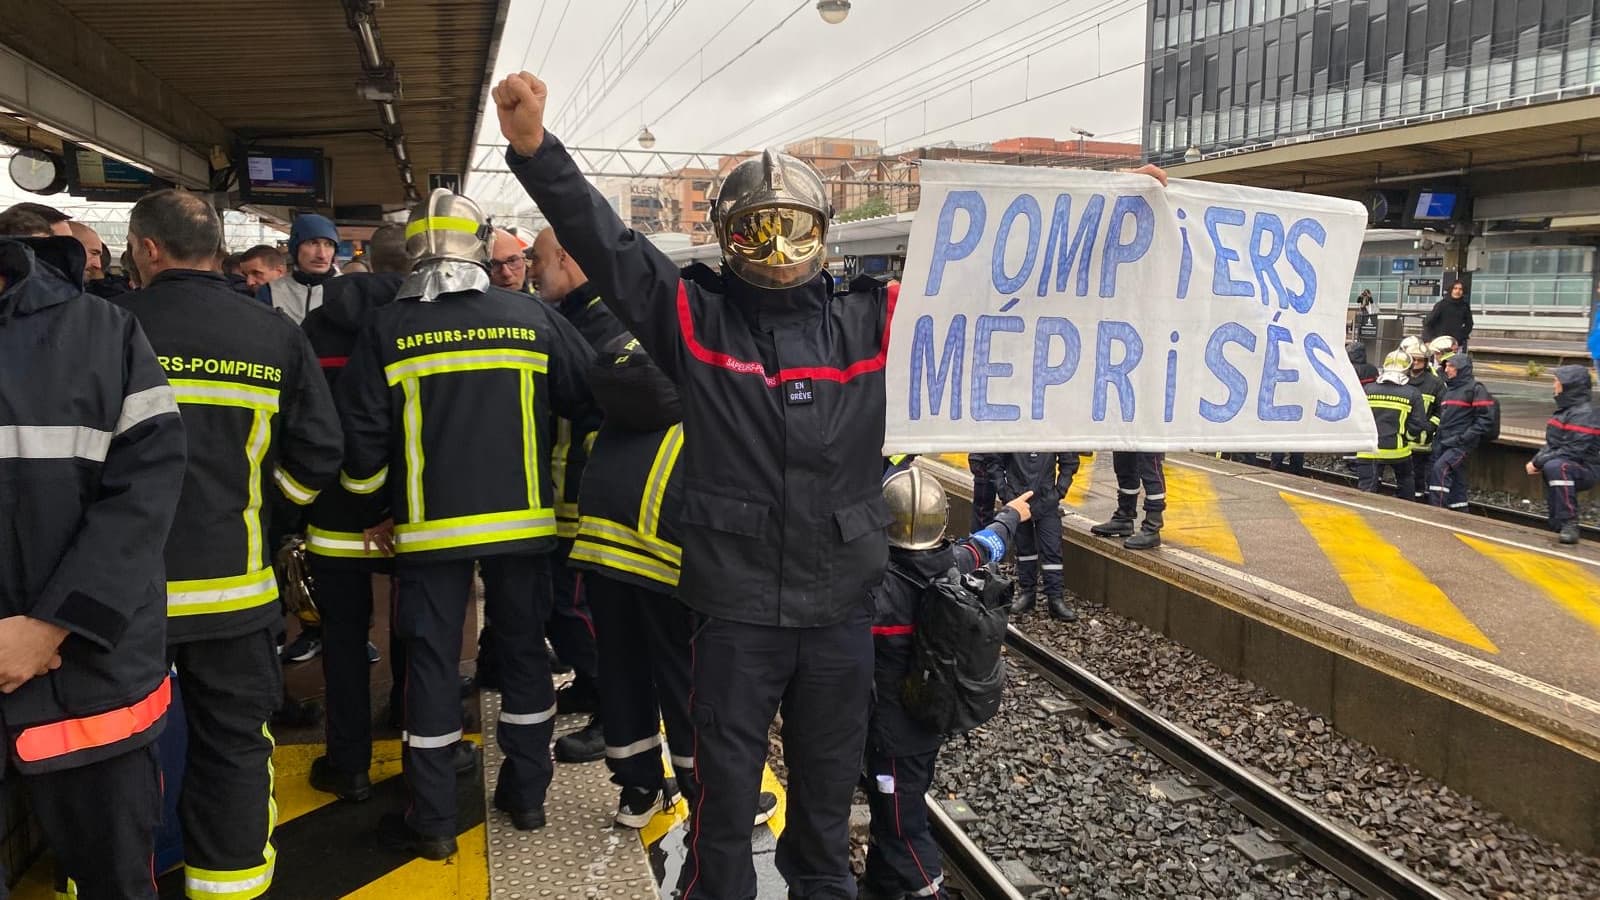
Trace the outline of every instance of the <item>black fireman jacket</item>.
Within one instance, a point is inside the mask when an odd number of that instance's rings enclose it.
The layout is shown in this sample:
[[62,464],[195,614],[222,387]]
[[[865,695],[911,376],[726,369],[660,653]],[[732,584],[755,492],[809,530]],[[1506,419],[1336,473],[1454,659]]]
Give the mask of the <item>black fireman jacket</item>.
[[1592,404],[1589,372],[1586,366],[1570,365],[1557,368],[1554,375],[1562,383],[1562,391],[1555,399],[1557,410],[1547,423],[1545,444],[1533,459],[1534,466],[1542,466],[1551,459],[1562,458],[1585,467],[1600,477],[1600,410]]
[[1365,345],[1358,341],[1354,341],[1346,344],[1347,357],[1354,367],[1360,384],[1367,385],[1375,382],[1380,373],[1377,367],[1368,361]]
[[1418,435],[1427,429],[1428,421],[1426,407],[1421,390],[1407,383],[1384,382],[1381,376],[1379,381],[1364,386],[1369,408],[1376,424],[1377,444],[1374,449],[1361,451],[1356,454],[1358,458],[1372,460],[1396,460],[1409,458]]
[[640,408],[639,399],[648,398],[669,417],[676,405],[675,389],[634,339],[625,332],[600,348],[588,382],[605,416],[592,447],[580,494],[581,525],[568,562],[656,592],[675,593],[681,576],[682,546],[679,534],[683,489],[676,472],[684,441],[682,424],[674,422],[661,427],[660,413]]
[[185,422],[188,439],[188,464],[176,519],[167,540],[169,643],[237,636],[282,622],[264,512],[268,491],[275,490],[297,505],[306,506],[337,476],[343,439],[332,399],[307,339],[288,318],[233,291],[220,273],[170,269],[157,275],[141,290],[116,299],[137,316],[168,375]]
[[594,354],[574,328],[557,313],[520,292],[491,288],[446,294],[432,302],[404,298],[372,312],[337,386],[347,445],[341,484],[358,493],[385,489],[395,525],[395,553],[415,559],[438,561],[507,554],[548,553],[556,548],[555,494],[550,471],[556,416],[582,422],[593,414],[593,403],[582,375]]
[[1427,426],[1412,447],[1413,453],[1431,453],[1433,441],[1438,430],[1440,419],[1440,409],[1439,402],[1446,390],[1444,380],[1425,365],[1421,370],[1412,369],[1409,373],[1409,384],[1418,389],[1422,396],[1427,417]]
[[[552,478],[557,497],[556,510],[559,537],[565,542],[577,538],[579,528],[579,495],[590,446],[594,442],[598,422],[575,423],[564,418],[558,418],[556,441],[552,451]],[[573,325],[588,344],[597,351],[605,344],[627,334],[626,329],[602,302],[589,282],[584,282],[556,304],[556,308],[565,319]]]
[[1079,454],[1075,451],[1065,452],[1018,452],[986,455],[990,479],[996,486],[997,495],[1002,503],[1007,503],[1029,490],[1035,493],[1029,503],[1033,516],[1053,514],[1067,493],[1080,465]]
[[1465,353],[1459,353],[1449,358],[1457,370],[1457,377],[1446,381],[1447,389],[1440,402],[1440,424],[1435,445],[1440,449],[1458,449],[1469,452],[1493,429],[1493,400],[1488,390],[1474,378],[1471,357]]
[[885,755],[902,756],[935,751],[942,742],[941,736],[908,715],[901,704],[901,688],[912,663],[913,639],[916,619],[928,587],[953,568],[964,574],[1003,558],[1019,522],[1019,513],[1004,507],[993,521],[982,530],[958,542],[945,542],[929,551],[891,548],[887,574],[871,592],[874,609],[874,703],[869,726],[870,740]]
[[[0,542],[0,618],[27,616],[65,628],[69,633],[59,649],[62,666],[0,697],[0,737],[12,762],[24,773],[69,769],[106,759],[153,741],[163,729],[172,691],[167,676],[165,582],[160,540],[170,527],[183,481],[185,450],[183,425],[170,387],[136,319],[124,310],[84,292],[63,271],[82,272],[83,246],[71,237],[0,239]],[[59,268],[35,257],[39,254],[63,259]]]
[[[302,324],[330,389],[334,389],[354,347],[361,326],[372,311],[393,301],[403,277],[394,273],[357,273],[333,278],[324,285],[323,304],[310,312]],[[375,490],[357,494],[336,481],[323,490],[306,513],[305,550],[320,557],[323,563],[339,567],[387,570],[393,561],[376,549],[364,548],[363,531],[385,519],[388,510],[385,492]]]
[[891,519],[880,491],[885,413],[884,364],[896,287],[858,282],[846,295],[834,296],[828,273],[788,290],[764,290],[696,266],[686,278],[649,240],[626,227],[604,199],[590,186],[558,139],[547,133],[541,149],[528,159],[508,150],[508,163],[606,301],[678,388],[684,409],[684,449],[682,455],[684,561],[679,595],[687,605],[706,615],[748,623],[794,627],[823,626],[866,614],[867,591],[880,581],[888,553],[884,529]]

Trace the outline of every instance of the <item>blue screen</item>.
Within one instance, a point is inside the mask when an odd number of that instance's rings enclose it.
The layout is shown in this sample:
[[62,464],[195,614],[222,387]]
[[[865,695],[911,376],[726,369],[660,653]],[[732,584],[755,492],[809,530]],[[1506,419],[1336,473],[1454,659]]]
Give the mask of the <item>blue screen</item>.
[[319,187],[319,166],[315,157],[297,156],[264,156],[250,155],[247,160],[247,172],[251,186],[257,190],[291,192],[315,192]]
[[1453,218],[1458,195],[1453,192],[1437,192],[1423,191],[1419,193],[1414,215],[1415,219],[1424,220],[1447,220]]

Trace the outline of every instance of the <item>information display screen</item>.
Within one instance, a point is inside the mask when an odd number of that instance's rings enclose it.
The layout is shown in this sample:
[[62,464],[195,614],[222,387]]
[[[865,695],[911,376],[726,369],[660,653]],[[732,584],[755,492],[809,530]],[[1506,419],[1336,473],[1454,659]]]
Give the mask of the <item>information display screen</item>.
[[1418,221],[1448,221],[1455,217],[1459,196],[1455,191],[1424,191],[1418,192],[1412,218]]
[[321,151],[310,148],[253,148],[244,152],[239,169],[239,187],[241,199],[247,202],[302,204],[325,202],[328,193],[327,168]]

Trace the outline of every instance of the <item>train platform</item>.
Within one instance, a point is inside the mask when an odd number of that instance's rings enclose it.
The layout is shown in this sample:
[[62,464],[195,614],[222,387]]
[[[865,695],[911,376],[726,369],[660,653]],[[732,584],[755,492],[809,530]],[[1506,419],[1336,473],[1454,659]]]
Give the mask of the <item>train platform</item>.
[[[1117,500],[1108,454],[1086,458],[1063,506],[1067,587],[1177,639],[1226,668],[1328,717],[1335,728],[1377,746],[1535,828],[1592,853],[1600,838],[1600,545],[1563,547],[1555,535],[1195,454],[1167,456],[1168,509],[1161,550],[1144,554],[1088,533],[1090,524],[1108,518]],[[971,483],[964,456],[947,455],[919,461],[968,497]]]

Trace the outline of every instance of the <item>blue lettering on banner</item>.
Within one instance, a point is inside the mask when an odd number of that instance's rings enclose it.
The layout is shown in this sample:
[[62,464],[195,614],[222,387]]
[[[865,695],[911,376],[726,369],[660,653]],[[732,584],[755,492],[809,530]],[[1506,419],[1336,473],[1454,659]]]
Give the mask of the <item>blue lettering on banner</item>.
[[1290,228],[1286,238],[1285,253],[1291,267],[1302,281],[1302,290],[1287,294],[1288,304],[1297,312],[1303,314],[1310,312],[1315,304],[1318,280],[1316,270],[1300,249],[1299,243],[1302,238],[1308,237],[1319,246],[1324,246],[1327,235],[1325,227],[1315,219],[1306,218],[1296,221]]
[[1227,360],[1224,350],[1227,344],[1234,343],[1253,353],[1257,342],[1255,334],[1239,322],[1228,322],[1218,327],[1212,334],[1207,344],[1205,355],[1205,365],[1228,390],[1227,400],[1221,404],[1216,404],[1202,397],[1199,404],[1199,413],[1210,422],[1219,423],[1231,421],[1243,407],[1248,393],[1248,382],[1244,374]]
[[[1177,370],[1178,354],[1176,348],[1168,350],[1167,359],[1163,421],[1169,423],[1173,422],[1177,389]],[[1174,344],[1178,343],[1180,336],[1179,331],[1171,331],[1169,338],[1170,342]]]
[[1298,404],[1278,405],[1273,401],[1277,384],[1298,382],[1299,376],[1298,371],[1281,369],[1279,345],[1293,342],[1293,338],[1288,329],[1276,324],[1270,324],[1267,329],[1265,356],[1258,396],[1257,413],[1260,421],[1301,421],[1304,409]]
[[1068,286],[1068,280],[1075,260],[1079,264],[1075,292],[1080,297],[1088,295],[1093,242],[1104,212],[1105,200],[1104,195],[1094,194],[1085,202],[1076,231],[1068,243],[1072,195],[1063,193],[1056,199],[1037,286],[1037,296],[1045,297],[1049,289],[1053,260],[1057,260],[1054,269],[1054,290],[1058,293],[1066,293]]
[[971,408],[974,421],[1015,421],[1020,419],[1020,408],[1013,404],[990,404],[987,398],[990,378],[1005,379],[1011,378],[1014,370],[1010,363],[990,362],[991,337],[995,332],[1012,333],[1023,333],[1025,329],[1024,320],[1019,316],[985,316],[978,316],[973,348],[973,359]]
[[[1107,402],[1107,388],[1116,386],[1122,421],[1131,422],[1134,418],[1136,401],[1130,375],[1142,357],[1143,343],[1137,332],[1130,323],[1119,321],[1101,321],[1097,331],[1095,380],[1091,414],[1094,422],[1105,421]],[[1122,357],[1115,363],[1111,363],[1111,346],[1114,342],[1123,346]]]
[[[983,234],[986,216],[986,208],[980,192],[971,190],[949,192],[941,210],[925,292],[925,296],[938,295],[942,282],[942,276],[946,263],[962,259],[970,255],[977,246]],[[955,214],[958,209],[966,211],[968,219],[967,231],[959,242],[951,242]]]
[[[1081,338],[1078,330],[1068,319],[1057,317],[1042,317],[1037,320],[1033,354],[1031,418],[1038,421],[1044,418],[1046,387],[1067,383],[1075,372],[1081,358]],[[1049,363],[1051,346],[1055,338],[1059,339],[1065,350],[1060,363]]]
[[[1262,291],[1260,295],[1263,305],[1270,305],[1271,299],[1269,288],[1279,296],[1280,305],[1285,305],[1283,286],[1274,266],[1283,250],[1284,242],[1284,232],[1281,219],[1273,213],[1257,212],[1253,217],[1249,252],[1257,283]],[[1260,245],[1263,238],[1270,239],[1265,250]]]
[[[1026,283],[1031,274],[1037,258],[1039,240],[1042,229],[1042,212],[1038,202],[1031,194],[1024,193],[1017,196],[1002,214],[997,230],[992,256],[992,266],[991,275],[996,292],[1003,295],[1013,294]],[[1015,221],[1020,215],[1027,218],[1028,234],[1025,256],[1019,270],[1015,276],[1006,275],[1005,262]]]
[[[1336,359],[1332,350],[1320,334],[1312,333],[1307,335],[1303,342],[1306,356],[1312,368],[1321,380],[1332,387],[1337,394],[1338,402],[1334,404],[1328,404],[1319,399],[1316,405],[1315,414],[1321,420],[1332,422],[1341,421],[1349,417],[1351,410],[1351,394],[1331,366],[1331,361]],[[1317,357],[1319,352],[1329,358],[1330,363],[1325,363]]]
[[922,384],[927,383],[929,415],[938,416],[947,383],[950,396],[950,420],[961,419],[961,387],[967,317],[958,313],[952,318],[939,363],[934,364],[934,321],[931,315],[923,315],[916,321],[912,346],[908,418],[914,421],[921,419]]
[[1225,244],[1218,230],[1221,225],[1242,226],[1247,218],[1242,210],[1219,207],[1211,207],[1206,210],[1204,218],[1207,231],[1213,245],[1215,254],[1213,266],[1213,293],[1219,296],[1246,297],[1255,296],[1251,283],[1234,279],[1230,274],[1229,265],[1241,259],[1238,253]]
[[[1148,252],[1154,237],[1154,214],[1147,200],[1140,195],[1119,196],[1115,202],[1105,237],[1100,284],[1100,298],[1112,298],[1116,292],[1116,274],[1118,266],[1136,262]],[[1130,216],[1134,219],[1135,229],[1133,236],[1124,243],[1122,236],[1124,220]]]

